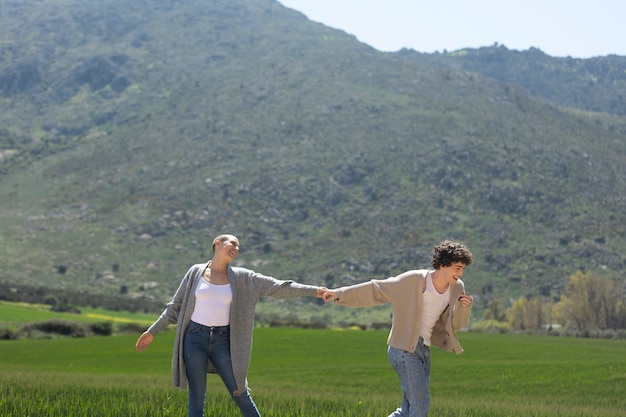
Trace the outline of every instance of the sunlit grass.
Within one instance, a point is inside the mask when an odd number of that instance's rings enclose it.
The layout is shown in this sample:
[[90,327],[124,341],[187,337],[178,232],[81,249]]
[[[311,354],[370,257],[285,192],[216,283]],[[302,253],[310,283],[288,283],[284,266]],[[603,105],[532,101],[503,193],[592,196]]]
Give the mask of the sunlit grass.
[[[466,352],[458,356],[433,349],[431,384],[432,400],[431,417],[531,416],[550,417],[618,417],[626,407],[626,345],[625,341],[464,333],[460,336]],[[170,365],[173,331],[158,336],[146,352],[133,351],[137,335],[72,339],[3,341],[0,346],[0,416],[184,416],[186,412],[186,391],[171,387]],[[249,376],[253,396],[264,417],[309,417],[313,416],[376,417],[388,415],[400,403],[400,390],[396,375],[388,363],[386,352],[386,331],[344,331],[259,328],[255,330],[253,354]],[[237,415],[218,376],[209,375],[207,416]]]
[[131,313],[127,312],[106,310],[101,308],[79,307],[80,314],[65,312],[59,312],[51,311],[51,306],[44,304],[35,304],[0,301],[0,324],[16,326],[26,323],[55,319],[86,323],[104,322],[106,321],[120,324],[135,323],[148,325],[154,321],[156,315],[152,314]]

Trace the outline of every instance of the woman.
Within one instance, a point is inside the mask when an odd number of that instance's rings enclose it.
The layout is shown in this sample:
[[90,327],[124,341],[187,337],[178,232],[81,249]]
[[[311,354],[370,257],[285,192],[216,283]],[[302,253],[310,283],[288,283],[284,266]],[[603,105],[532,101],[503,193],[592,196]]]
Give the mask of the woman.
[[203,417],[207,383],[206,376],[207,372],[219,374],[228,391],[244,417],[260,417],[259,412],[249,393],[246,377],[250,360],[255,309],[256,304],[262,295],[278,298],[287,298],[301,296],[314,296],[321,298],[326,289],[268,277],[244,268],[229,266],[239,253],[239,239],[233,235],[225,234],[216,237],[213,241],[213,258],[207,263],[194,265],[188,270],[175,294],[161,315],[139,338],[135,346],[138,351],[144,351],[159,332],[171,324],[177,324],[173,353],[172,366],[174,386],[189,389],[188,412],[189,417]]

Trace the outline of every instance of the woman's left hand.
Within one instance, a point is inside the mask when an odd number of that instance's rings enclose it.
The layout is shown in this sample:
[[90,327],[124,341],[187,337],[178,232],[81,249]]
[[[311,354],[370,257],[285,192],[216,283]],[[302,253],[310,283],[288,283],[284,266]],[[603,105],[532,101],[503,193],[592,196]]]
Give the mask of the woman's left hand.
[[316,298],[323,298],[325,293],[328,291],[328,288],[324,287],[318,287],[317,290],[316,294]]

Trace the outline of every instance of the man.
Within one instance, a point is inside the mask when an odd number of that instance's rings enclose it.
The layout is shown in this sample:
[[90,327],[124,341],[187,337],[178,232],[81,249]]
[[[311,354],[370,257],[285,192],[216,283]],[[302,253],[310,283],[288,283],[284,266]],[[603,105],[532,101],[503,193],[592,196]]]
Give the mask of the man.
[[454,332],[465,326],[469,320],[473,299],[465,294],[464,285],[461,280],[466,266],[472,263],[473,257],[468,248],[459,242],[445,240],[433,248],[432,270],[412,270],[384,280],[375,280],[327,291],[323,297],[325,302],[335,301],[337,304],[352,307],[370,306],[391,303],[393,315],[391,331],[388,338],[388,353],[390,361],[399,377],[403,393],[402,406],[395,411],[388,417],[427,417],[430,401],[429,386],[430,364],[430,345],[433,344],[443,350],[460,354],[463,350]]

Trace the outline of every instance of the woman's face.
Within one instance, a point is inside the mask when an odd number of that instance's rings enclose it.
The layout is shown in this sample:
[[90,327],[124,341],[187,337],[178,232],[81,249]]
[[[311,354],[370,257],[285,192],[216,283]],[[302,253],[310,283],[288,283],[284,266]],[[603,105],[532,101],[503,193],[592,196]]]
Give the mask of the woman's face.
[[216,252],[221,256],[228,257],[231,261],[235,259],[238,255],[239,251],[239,241],[237,237],[228,234],[224,240],[216,242]]

